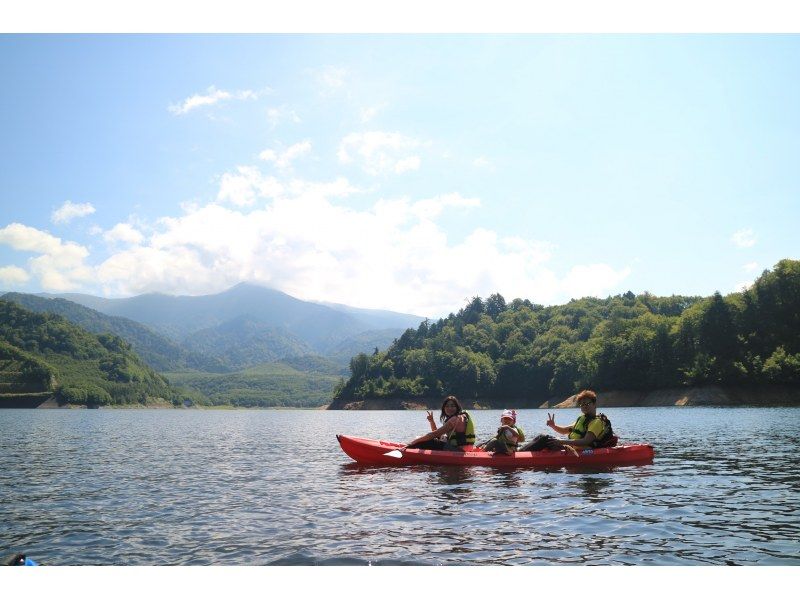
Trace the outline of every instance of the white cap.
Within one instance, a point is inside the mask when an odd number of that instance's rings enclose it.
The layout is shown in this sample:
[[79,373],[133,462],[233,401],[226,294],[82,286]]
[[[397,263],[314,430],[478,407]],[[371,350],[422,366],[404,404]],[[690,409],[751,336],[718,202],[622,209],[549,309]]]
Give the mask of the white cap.
[[505,418],[509,418],[516,422],[516,411],[514,410],[509,410],[507,409],[503,411],[501,415],[501,419]]

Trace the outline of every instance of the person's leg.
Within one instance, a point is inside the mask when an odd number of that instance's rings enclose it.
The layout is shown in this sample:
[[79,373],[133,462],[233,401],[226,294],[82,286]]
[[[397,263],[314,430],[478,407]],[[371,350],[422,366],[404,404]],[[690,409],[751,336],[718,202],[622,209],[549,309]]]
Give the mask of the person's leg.
[[413,445],[408,447],[409,448],[424,450],[457,450],[453,447],[451,447],[446,443],[441,440],[437,439],[432,439],[427,441],[419,443]]
[[554,437],[547,435],[537,435],[534,439],[519,449],[519,451],[538,451],[554,447],[553,443],[558,441]]
[[494,448],[494,452],[498,454],[503,454],[508,455],[513,453],[513,450],[509,448],[506,444],[497,442]]

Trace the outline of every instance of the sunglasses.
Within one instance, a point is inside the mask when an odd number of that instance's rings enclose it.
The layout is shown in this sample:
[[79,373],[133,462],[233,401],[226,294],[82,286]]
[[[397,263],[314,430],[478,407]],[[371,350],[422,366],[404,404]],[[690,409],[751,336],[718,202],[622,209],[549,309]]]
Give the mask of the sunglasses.
[[587,406],[592,405],[592,402],[590,401],[587,401],[579,403],[579,407]]

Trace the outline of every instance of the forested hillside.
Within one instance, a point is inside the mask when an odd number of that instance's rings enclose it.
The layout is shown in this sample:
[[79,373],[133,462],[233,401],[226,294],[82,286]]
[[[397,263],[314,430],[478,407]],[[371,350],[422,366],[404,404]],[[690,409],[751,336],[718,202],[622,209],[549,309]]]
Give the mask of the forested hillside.
[[155,399],[165,400],[178,404],[184,397],[183,393],[175,389],[163,378],[142,362],[123,339],[108,333],[94,335],[56,315],[34,313],[11,302],[0,300],[0,369],[3,386],[0,392],[0,400],[33,393],[50,393],[62,403],[79,404],[93,406],[117,404],[146,403]]
[[415,330],[409,329],[384,352],[357,355],[350,362],[350,378],[336,387],[332,409],[354,401],[375,398],[397,402],[418,399],[436,399],[450,393],[485,406],[498,406],[510,401],[521,406],[537,406],[548,397],[568,395],[581,388],[591,387],[597,390],[643,390],[711,384],[800,384],[800,261],[784,260],[765,273],[746,291],[723,296],[718,293],[706,298],[628,293],[604,299],[585,298],[557,306],[544,307],[518,298],[509,303],[497,293],[487,299],[475,298],[457,313],[435,322],[424,322]]
[[6,293],[0,299],[14,302],[26,309],[39,313],[51,313],[60,315],[71,322],[95,334],[110,333],[125,339],[136,353],[150,366],[158,371],[175,371],[193,369],[216,372],[223,372],[229,369],[216,358],[183,348],[176,343],[154,332],[142,324],[123,317],[111,316],[62,298],[48,298],[29,294],[15,293]]

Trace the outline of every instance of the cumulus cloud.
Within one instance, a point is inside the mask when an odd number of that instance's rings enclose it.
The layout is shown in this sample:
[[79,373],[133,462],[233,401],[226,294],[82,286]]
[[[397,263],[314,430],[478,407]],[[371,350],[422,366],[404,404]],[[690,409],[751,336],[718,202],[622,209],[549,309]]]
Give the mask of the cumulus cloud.
[[411,156],[398,160],[395,164],[393,170],[396,174],[401,174],[405,172],[419,169],[421,161],[418,156]]
[[295,159],[311,152],[312,145],[310,141],[306,140],[294,144],[285,150],[280,150],[268,149],[263,151],[259,154],[259,158],[265,161],[274,163],[279,169],[287,169]]
[[234,99],[239,100],[253,100],[259,97],[261,93],[251,90],[228,91],[219,89],[212,85],[203,93],[195,94],[178,103],[170,105],[167,109],[173,114],[178,115],[182,115],[201,107],[213,105],[220,102]]
[[0,267],[0,284],[13,286],[25,284],[30,280],[30,275],[23,269],[16,266],[6,266],[4,267]]
[[105,240],[112,243],[117,243],[140,244],[144,239],[144,235],[130,224],[126,223],[119,223],[111,229],[103,234]]
[[282,193],[283,187],[276,178],[271,176],[267,177],[256,168],[251,166],[238,166],[235,172],[225,173],[222,177],[217,199],[222,202],[228,202],[237,206],[248,206],[254,204],[257,197],[270,198]]
[[560,282],[559,287],[563,296],[576,299],[588,296],[594,296],[598,297],[607,295],[613,289],[617,288],[620,283],[630,275],[631,271],[629,267],[617,270],[606,264],[575,265]]
[[757,239],[752,229],[746,228],[735,232],[731,237],[731,242],[739,248],[748,248],[754,246],[756,243]]
[[76,289],[93,279],[92,269],[84,263],[89,254],[86,248],[74,242],[65,242],[49,233],[18,223],[13,223],[0,230],[0,244],[7,245],[16,250],[41,254],[28,260],[30,273],[37,277],[45,290],[64,291]]
[[[601,264],[579,266],[561,277],[546,266],[555,248],[536,240],[504,236],[484,228],[477,228],[458,241],[451,238],[437,220],[447,212],[480,209],[480,199],[453,193],[424,198],[381,198],[356,210],[336,200],[361,191],[342,178],[321,182],[294,180],[280,183],[251,167],[241,167],[220,181],[220,194],[228,194],[230,201],[188,206],[180,216],[161,219],[145,243],[118,250],[96,268],[97,279],[107,293],[127,295],[153,291],[196,294],[220,291],[244,279],[271,286],[303,299],[321,299],[358,306],[394,309],[437,317],[457,308],[469,297],[500,292],[508,298],[523,297],[543,303],[565,300],[573,296],[609,294],[630,272]],[[233,194],[231,180],[243,179]]]
[[70,201],[66,201],[61,207],[53,211],[51,215],[51,221],[56,224],[67,223],[75,218],[84,217],[93,213],[96,211],[91,203],[83,203],[75,204]]
[[420,141],[395,132],[372,131],[363,133],[352,133],[346,136],[340,143],[337,154],[340,162],[345,164],[358,162],[365,172],[372,175],[377,175],[390,172],[400,173],[420,169],[420,157],[413,152],[424,144]]

